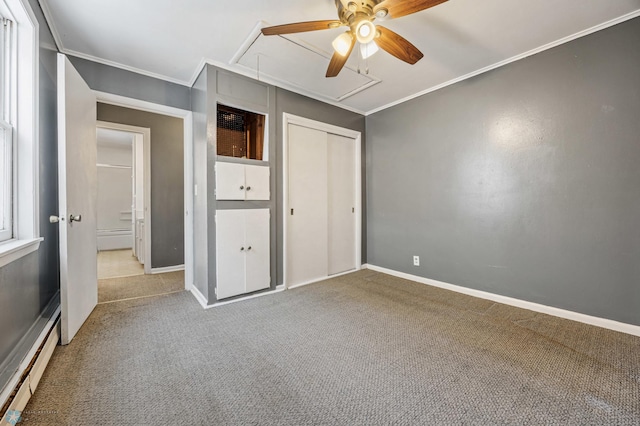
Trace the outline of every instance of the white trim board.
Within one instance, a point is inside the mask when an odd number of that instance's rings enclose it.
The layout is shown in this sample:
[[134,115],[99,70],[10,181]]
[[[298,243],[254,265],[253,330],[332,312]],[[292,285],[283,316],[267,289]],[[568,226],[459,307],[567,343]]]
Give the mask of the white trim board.
[[573,34],[506,59],[459,77],[440,84],[395,101],[373,109],[363,115],[368,116],[419,97],[446,87],[509,64],[526,58],[569,42],[583,37],[626,21],[634,18],[640,16],[640,9],[633,12]]
[[[44,328],[41,332],[29,351],[23,359],[18,369],[0,393],[0,407],[4,406],[9,399],[12,393],[15,389],[24,373],[27,369],[35,356],[38,350],[42,345],[45,339],[52,329],[56,324],[61,311],[59,303],[57,307],[49,318]],[[1,416],[4,413],[0,413]]]
[[198,289],[194,285],[190,290],[196,299],[204,309],[214,308],[238,302],[252,299],[268,295],[272,295],[281,292],[285,290],[284,286],[281,285],[276,287],[276,289],[260,293],[250,295],[227,301],[220,301],[210,305],[208,304],[206,299]]
[[150,150],[151,140],[151,132],[150,128],[139,127],[117,123],[96,120],[96,127],[104,129],[117,130],[135,134],[141,134],[143,138],[143,197],[144,225],[146,230],[144,234],[144,271],[146,275],[152,273],[151,264],[150,260],[152,255],[151,234],[152,213],[151,210],[151,158]]
[[316,283],[329,280],[338,277],[350,274],[359,271],[364,268],[364,264],[363,266],[357,266],[355,269],[319,278],[287,287],[288,290],[296,289],[297,288]]
[[185,219],[184,226],[184,248],[185,290],[189,291],[193,287],[194,279],[194,266],[193,243],[194,234],[193,223],[193,137],[193,120],[191,111],[122,96],[99,91],[94,91],[98,102],[160,114],[166,115],[183,119],[184,137],[184,212]]
[[[362,136],[360,132],[309,119],[284,112],[283,114],[282,161],[283,167],[282,202],[283,212],[289,211],[289,172],[289,153],[288,144],[289,140],[288,125],[293,124],[350,138],[355,139],[355,211],[356,215],[355,234],[355,262],[356,266],[362,264],[362,202],[363,195],[362,188]],[[288,236],[287,215],[285,213],[283,219],[283,233],[282,237],[283,241],[283,283],[285,288],[289,288],[287,278],[287,264]],[[328,276],[322,279],[328,279]]]
[[435,280],[393,270],[369,264],[365,264],[363,268],[393,276],[440,288],[471,296],[480,298],[528,310],[583,323],[624,333],[634,335],[640,337],[640,326],[620,322],[612,320],[588,315],[576,312],[509,297],[483,291],[468,288]]
[[[353,112],[367,116],[392,107],[429,93],[489,71],[574,40],[640,16],[640,9],[635,11],[557,40],[504,60],[435,86],[368,111],[363,111],[340,103],[317,98],[299,89],[282,84],[275,84],[267,79],[261,80],[267,83],[335,106]],[[196,67],[190,80],[186,81],[147,71],[65,48],[53,20],[52,15],[48,7],[48,2],[40,0],[42,10],[53,36],[55,42],[60,52],[135,73],[185,86],[192,87],[205,65],[208,64],[246,76],[256,80],[255,74],[233,67],[229,64],[203,58]],[[255,27],[264,24],[260,20]]]
[[185,266],[183,263],[182,265],[178,265],[166,267],[151,268],[150,273],[153,274],[159,274],[171,272],[181,271],[185,270]]

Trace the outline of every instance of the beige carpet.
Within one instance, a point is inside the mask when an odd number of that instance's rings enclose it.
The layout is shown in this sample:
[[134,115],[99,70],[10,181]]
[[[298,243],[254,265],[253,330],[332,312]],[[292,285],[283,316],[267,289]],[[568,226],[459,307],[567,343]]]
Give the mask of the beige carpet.
[[144,266],[134,257],[131,249],[126,249],[124,250],[118,250],[100,251],[97,256],[98,274],[98,279],[120,277],[144,274]]
[[140,275],[118,278],[98,279],[98,302],[101,303],[140,297],[159,295],[184,290],[184,271],[178,271],[161,274],[147,275]]
[[311,285],[204,311],[189,292],[99,305],[70,345],[56,348],[53,358],[25,412],[24,424],[47,425],[493,425],[497,424],[640,425],[640,338],[510,307],[368,271],[363,271]]

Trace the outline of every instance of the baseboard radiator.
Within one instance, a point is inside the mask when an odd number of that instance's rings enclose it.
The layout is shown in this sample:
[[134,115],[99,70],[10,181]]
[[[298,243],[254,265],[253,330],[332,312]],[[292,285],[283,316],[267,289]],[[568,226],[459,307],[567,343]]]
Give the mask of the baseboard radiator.
[[42,376],[60,339],[60,320],[59,315],[48,333],[37,349],[34,356],[24,361],[21,368],[22,372],[18,371],[20,377],[18,382],[10,391],[4,400],[0,400],[2,417],[1,416],[0,424],[15,424],[16,419],[20,419],[25,408],[32,395],[34,394]]

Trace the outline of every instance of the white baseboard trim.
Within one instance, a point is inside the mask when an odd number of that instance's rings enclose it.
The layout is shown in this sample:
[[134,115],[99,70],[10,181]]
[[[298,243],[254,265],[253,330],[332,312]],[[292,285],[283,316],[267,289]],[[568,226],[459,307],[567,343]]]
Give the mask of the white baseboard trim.
[[276,289],[266,292],[259,293],[250,295],[227,301],[220,301],[213,304],[207,304],[207,300],[198,289],[194,286],[192,286],[191,291],[194,296],[200,304],[204,309],[208,309],[222,306],[263,296],[275,294],[281,292],[285,290],[284,286],[281,285],[276,287]]
[[297,288],[311,284],[319,282],[349,274],[356,272],[364,268],[365,268],[366,264],[356,268],[355,269],[327,276],[318,278],[312,280],[286,287],[289,290]]
[[207,303],[207,299],[199,290],[194,284],[190,289],[189,291],[193,294],[196,299],[204,309],[207,309],[208,305]]
[[181,271],[185,270],[185,266],[183,263],[182,265],[178,265],[174,266],[157,268],[151,268],[150,273],[153,274],[159,274],[171,272]]
[[445,289],[464,294],[488,300],[554,316],[588,324],[640,337],[640,326],[620,322],[608,319],[593,316],[527,301],[478,290],[468,288],[422,277],[385,268],[369,264],[367,264],[362,267],[375,271],[424,284]]
[[206,307],[206,309],[219,307],[222,306],[234,303],[248,300],[264,296],[271,295],[284,291],[285,289],[282,287],[278,288],[278,286],[275,290],[254,294],[227,301],[220,301]]
[[[3,407],[8,401],[16,387],[36,356],[38,351],[45,341],[45,338],[49,335],[47,342],[48,347],[44,348],[34,366],[36,373],[33,378],[27,376],[8,410],[19,408],[21,412],[38,383],[43,372],[59,339],[59,335],[56,330],[51,331],[59,322],[58,318],[61,311],[59,305],[47,322],[44,328],[21,363],[18,369],[7,384],[0,394],[0,407]],[[31,381],[35,382],[32,385]],[[5,413],[0,413],[4,416]]]

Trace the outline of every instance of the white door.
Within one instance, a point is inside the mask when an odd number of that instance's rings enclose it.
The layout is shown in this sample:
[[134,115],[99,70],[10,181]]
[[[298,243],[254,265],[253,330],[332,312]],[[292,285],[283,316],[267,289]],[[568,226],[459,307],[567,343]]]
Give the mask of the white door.
[[245,165],[246,200],[270,200],[270,172],[269,167],[263,166]]
[[245,292],[248,293],[270,287],[270,216],[269,209],[248,209],[244,210],[245,218],[245,237],[246,251],[245,266],[246,270],[245,285]]
[[244,165],[233,163],[217,162],[215,166],[216,186],[216,200],[245,200],[245,176]]
[[328,249],[327,236],[328,230],[327,213],[327,132],[290,124],[288,128],[288,150],[289,168],[288,173],[289,211],[284,213],[288,221],[287,234],[287,285],[292,286],[316,280],[328,276]]
[[66,57],[58,53],[58,107],[59,219],[61,314],[61,343],[64,345],[69,343],[93,310],[97,303],[97,265],[96,254],[97,250],[96,231],[97,227],[96,200],[97,189],[96,144],[96,97]]
[[234,210],[216,210],[216,217],[216,293],[217,299],[222,299],[245,293],[245,252],[247,248],[245,245],[245,216],[242,211]]
[[335,274],[356,269],[356,255],[354,246],[356,225],[355,200],[355,139],[329,134],[327,147],[328,153],[328,235],[329,275]]

